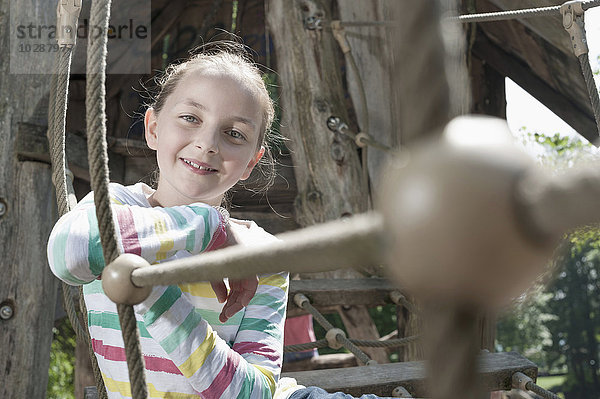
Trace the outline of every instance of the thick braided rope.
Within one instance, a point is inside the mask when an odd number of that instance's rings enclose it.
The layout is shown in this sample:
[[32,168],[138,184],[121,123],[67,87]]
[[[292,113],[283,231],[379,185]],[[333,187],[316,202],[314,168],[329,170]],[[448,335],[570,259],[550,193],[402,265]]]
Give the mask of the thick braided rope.
[[[554,6],[526,9],[502,11],[498,12],[484,13],[463,15],[449,18],[450,20],[454,20],[466,23],[475,22],[489,22],[515,19],[520,18],[526,18],[559,15],[561,6]],[[581,7],[585,10],[594,7],[600,6],[600,0],[592,0],[594,1],[583,2]]]
[[[61,47],[57,54],[54,73],[51,80],[47,136],[49,141],[49,149],[52,167],[52,179],[55,189],[59,215],[61,216],[70,211],[71,207],[69,203],[69,187],[66,180],[65,132],[69,79],[72,51],[72,47]],[[91,345],[87,328],[83,328],[78,318],[70,286],[62,282],[62,295],[64,308],[66,312],[77,337],[83,340],[87,345],[96,385],[100,399],[106,399],[107,395],[98,364]],[[83,301],[80,308],[86,322],[87,310]]]
[[[118,256],[118,251],[114,224],[110,205],[108,161],[106,138],[105,107],[105,79],[107,44],[107,34],[111,0],[93,0],[90,15],[90,26],[99,28],[101,33],[94,39],[90,41],[87,54],[87,64],[86,111],[88,142],[88,154],[90,169],[91,185],[94,192],[94,198],[104,258],[107,265]],[[119,305],[117,307],[124,341],[132,396],[136,399],[147,398],[147,390],[144,373],[144,365],[133,308],[131,306]]]
[[[404,337],[406,338],[392,339],[383,341],[375,340],[371,340],[349,339],[350,342],[355,345],[361,347],[386,348],[393,348],[403,346],[418,340],[419,336]],[[328,343],[326,339],[323,339],[312,342],[304,343],[303,344],[287,345],[284,348],[284,352],[298,352],[316,348],[317,349],[328,347]]]
[[316,341],[300,344],[288,345],[284,346],[284,352],[286,353],[295,352],[299,352],[312,349],[319,349],[329,347],[327,339],[321,339]]
[[420,339],[421,338],[417,335],[401,338],[385,340],[381,341],[377,340],[372,340],[348,339],[355,345],[361,347],[386,348],[393,348],[407,345]]
[[588,92],[596,123],[598,132],[600,136],[600,100],[597,87],[596,87],[592,70],[590,66],[588,53],[584,53],[578,57]]
[[57,54],[54,73],[52,77],[50,91],[48,123],[48,137],[52,168],[52,178],[55,188],[59,215],[63,215],[69,211],[68,198],[66,182],[65,136],[64,138],[65,131],[66,109],[70,68],[72,49],[67,47],[62,47]]
[[539,386],[532,382],[527,382],[526,387],[528,390],[533,392],[541,396],[546,399],[560,399],[558,395]]

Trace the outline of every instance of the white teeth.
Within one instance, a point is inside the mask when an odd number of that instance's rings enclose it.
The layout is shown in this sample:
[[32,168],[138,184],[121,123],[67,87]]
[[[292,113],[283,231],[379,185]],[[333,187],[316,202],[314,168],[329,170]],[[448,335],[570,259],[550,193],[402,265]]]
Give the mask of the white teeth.
[[193,162],[186,159],[183,159],[184,162],[192,166],[197,169],[202,170],[214,171],[215,170],[204,166],[199,165]]

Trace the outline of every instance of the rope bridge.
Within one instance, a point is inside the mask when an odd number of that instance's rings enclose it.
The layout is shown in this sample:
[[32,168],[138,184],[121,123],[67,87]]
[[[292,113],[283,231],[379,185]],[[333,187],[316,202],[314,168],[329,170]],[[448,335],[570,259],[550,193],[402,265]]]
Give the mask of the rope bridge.
[[[106,265],[102,281],[106,294],[117,303],[126,352],[133,398],[147,397],[143,363],[132,305],[144,300],[152,286],[215,280],[226,277],[239,279],[261,273],[281,271],[281,259],[286,258],[286,270],[293,272],[314,272],[376,264],[387,264],[392,276],[424,302],[449,301],[458,306],[447,314],[449,322],[440,333],[456,330],[455,318],[464,304],[494,308],[528,285],[541,269],[553,246],[565,231],[582,224],[600,220],[596,204],[600,198],[600,172],[590,169],[558,178],[545,175],[534,167],[531,162],[503,141],[509,133],[505,125],[491,118],[463,117],[447,125],[443,136],[427,146],[413,148],[409,157],[397,156],[379,211],[353,217],[280,235],[281,242],[249,248],[235,247],[151,266],[142,258],[129,254],[118,255],[108,191],[104,85],[106,62],[106,34],[88,46],[87,124],[90,172]],[[55,112],[50,130],[64,133],[64,122],[70,50],[60,51],[54,90],[62,96],[50,104]],[[378,368],[357,346],[366,343],[349,339],[339,330],[334,329],[313,307],[306,296],[296,295],[298,305],[307,310],[328,330],[327,346],[342,345],[355,354],[362,363]],[[53,157],[59,207],[63,213],[68,211],[63,140],[54,147],[57,155]],[[97,0],[92,3],[91,24],[107,30],[111,0]],[[459,367],[475,363],[472,346],[469,342],[457,349]],[[507,256],[484,264],[478,257],[499,246],[506,248]],[[498,206],[493,212],[485,212],[473,221],[473,210],[486,207],[492,198]],[[464,222],[469,220],[475,242],[460,240]],[[453,388],[441,383],[433,395],[440,398],[450,397]],[[398,293],[394,299],[414,312],[414,306]],[[441,98],[449,94],[444,88],[437,90],[436,104],[449,102]],[[489,274],[502,270],[500,281],[490,281]],[[409,337],[393,342],[400,346],[418,337]],[[526,381],[525,389],[540,391],[531,381]],[[440,273],[431,272],[441,265],[448,270]],[[477,390],[469,390],[464,397],[474,397]],[[555,217],[554,208],[563,210],[560,218]],[[473,189],[473,182],[487,182]],[[426,2],[418,1],[419,7],[426,8]],[[478,133],[486,131],[485,141]],[[471,315],[468,311],[465,319],[468,324]],[[474,282],[487,281],[477,287]],[[573,21],[581,16],[574,12]],[[575,203],[576,198],[587,200]],[[480,249],[475,255],[473,246]]]

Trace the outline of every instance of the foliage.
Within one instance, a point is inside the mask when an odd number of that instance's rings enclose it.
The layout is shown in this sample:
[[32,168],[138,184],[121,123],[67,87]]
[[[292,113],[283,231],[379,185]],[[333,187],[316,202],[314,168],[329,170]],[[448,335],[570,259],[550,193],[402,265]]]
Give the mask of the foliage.
[[566,371],[558,367],[553,367],[556,363],[554,358],[545,352],[544,348],[552,344],[551,333],[545,324],[557,317],[545,311],[546,304],[552,295],[543,291],[539,288],[529,294],[516,303],[512,312],[499,319],[497,325],[497,333],[498,341],[496,345],[498,351],[515,351],[521,353],[539,366],[541,370],[550,373]]
[[600,231],[595,228],[588,228],[573,233],[565,240],[559,254],[553,262],[561,269],[556,278],[547,290],[552,296],[547,303],[547,310],[557,316],[546,324],[552,333],[551,344],[546,351],[555,354],[555,358],[563,357],[568,370],[567,380],[564,388],[571,398],[600,396],[600,379],[598,367],[598,336],[600,332],[600,317],[598,313],[600,306]]
[[[552,263],[551,269],[555,275],[553,281],[548,286],[528,295],[513,311],[499,322],[497,339],[499,348],[519,350],[541,366],[541,372],[567,371],[564,383],[558,388],[565,393],[567,399],[600,397],[600,379],[598,369],[598,354],[600,331],[600,319],[597,313],[600,306],[600,232],[598,228],[587,227],[574,232],[565,238]],[[575,138],[564,137],[559,134],[551,136],[535,133],[528,133],[522,130],[524,145],[537,154],[539,162],[558,174],[566,169],[598,160],[597,149]]]
[[65,399],[74,398],[74,370],[75,348],[75,336],[73,331],[67,318],[65,316],[53,330],[53,339],[51,347],[49,375],[47,390],[47,399]]

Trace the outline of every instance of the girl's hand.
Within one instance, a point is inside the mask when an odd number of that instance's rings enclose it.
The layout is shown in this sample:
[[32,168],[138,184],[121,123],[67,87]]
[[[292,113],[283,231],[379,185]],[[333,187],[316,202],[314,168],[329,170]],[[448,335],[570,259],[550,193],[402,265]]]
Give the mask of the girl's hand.
[[220,303],[226,302],[218,319],[223,323],[231,317],[248,305],[256,292],[258,284],[258,277],[254,275],[254,277],[242,280],[229,280],[230,290],[229,295],[227,292],[227,287],[223,281],[211,282],[211,285],[219,302]]
[[[210,282],[220,304],[226,302],[218,319],[223,323],[231,317],[248,305],[256,292],[258,284],[258,276],[250,278],[241,280],[229,280],[230,290],[228,294],[224,281]],[[234,233],[230,227],[228,222],[226,228],[227,240],[222,248],[234,245],[238,243]]]

